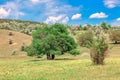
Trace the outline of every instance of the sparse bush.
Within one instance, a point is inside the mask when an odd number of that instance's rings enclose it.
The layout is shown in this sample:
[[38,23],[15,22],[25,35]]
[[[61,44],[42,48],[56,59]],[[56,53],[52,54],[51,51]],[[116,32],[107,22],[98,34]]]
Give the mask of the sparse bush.
[[11,39],[9,39],[9,44],[13,44],[13,40]]
[[89,47],[91,51],[91,53],[90,53],[93,64],[98,64],[96,65],[100,64],[103,64],[104,59],[106,54],[106,52],[108,49],[108,44],[105,39],[106,39],[104,35],[104,31],[99,27],[94,31],[93,30],[93,34],[94,34],[92,42],[88,42],[87,45],[88,49]]
[[88,41],[91,42],[92,42],[93,38],[93,34],[90,32],[87,32],[80,34],[78,38],[78,42],[80,46],[86,46]]
[[21,51],[25,51],[25,47],[26,47],[24,43],[23,43],[21,47]]
[[13,34],[13,32],[9,32],[9,36],[12,36]]
[[16,55],[16,52],[18,51],[14,50],[13,50],[11,55]]

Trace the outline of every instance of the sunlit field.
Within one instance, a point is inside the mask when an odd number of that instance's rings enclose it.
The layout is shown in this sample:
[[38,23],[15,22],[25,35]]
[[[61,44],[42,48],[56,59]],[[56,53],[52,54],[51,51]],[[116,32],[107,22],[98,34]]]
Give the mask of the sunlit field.
[[90,59],[72,59],[74,60],[66,59],[62,59],[50,60],[52,61],[38,59],[32,58],[23,59],[25,58],[21,59],[0,59],[0,80],[119,80],[120,78],[120,59],[118,58],[109,58],[105,59],[105,62],[103,66],[97,65],[99,66],[92,65]]

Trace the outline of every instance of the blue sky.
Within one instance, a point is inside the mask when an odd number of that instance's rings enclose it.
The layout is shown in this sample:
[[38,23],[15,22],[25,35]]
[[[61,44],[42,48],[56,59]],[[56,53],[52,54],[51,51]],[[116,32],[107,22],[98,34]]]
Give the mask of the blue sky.
[[74,25],[81,24],[95,24],[93,25],[99,24],[103,21],[107,22],[109,24],[116,25],[120,25],[120,0],[1,0],[0,3],[0,18],[15,19],[27,20],[41,22],[50,23],[55,23],[57,22],[67,24],[76,24]]

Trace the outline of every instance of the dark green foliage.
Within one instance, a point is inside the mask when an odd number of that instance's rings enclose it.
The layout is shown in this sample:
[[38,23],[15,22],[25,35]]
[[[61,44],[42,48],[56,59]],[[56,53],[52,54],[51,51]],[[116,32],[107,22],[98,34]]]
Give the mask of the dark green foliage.
[[111,25],[107,25],[106,22],[102,22],[100,25],[102,28],[107,30],[111,28]]
[[70,51],[70,54],[75,55],[79,55],[80,53],[81,52],[75,49],[74,49]]
[[61,24],[55,24],[51,26],[52,27],[46,26],[42,27],[42,28],[35,31],[34,31],[32,35],[33,39],[31,47],[34,48],[36,56],[37,55],[42,55],[40,54],[45,55],[47,55],[47,59],[50,59],[51,60],[55,58],[55,55],[60,55],[65,53],[63,52],[71,51],[71,50],[76,48],[77,46],[73,38],[69,36],[69,32],[67,31],[67,27],[65,25]]
[[31,45],[29,47],[28,45],[25,49],[25,51],[26,51],[28,56],[35,56],[36,55],[36,51],[34,47]]

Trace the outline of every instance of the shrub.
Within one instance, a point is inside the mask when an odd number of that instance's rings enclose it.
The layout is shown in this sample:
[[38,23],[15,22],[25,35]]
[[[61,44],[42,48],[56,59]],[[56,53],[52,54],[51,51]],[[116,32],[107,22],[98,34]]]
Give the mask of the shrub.
[[71,50],[70,53],[70,54],[75,55],[79,55],[81,52],[79,50],[73,49],[75,50]]
[[32,47],[34,46],[28,46],[25,48],[25,52],[26,51],[28,56],[34,56],[36,52],[36,50]]
[[92,42],[93,38],[93,34],[90,32],[87,32],[80,34],[78,38],[78,42],[80,46],[86,46],[88,41],[91,42]]
[[11,55],[16,55],[17,50],[13,50]]
[[9,36],[12,36],[14,34],[11,32],[9,32]]
[[9,44],[13,44],[13,40],[11,39],[9,39]]
[[93,30],[93,34],[94,34],[92,42],[88,42],[87,45],[88,49],[89,47],[91,51],[91,53],[90,53],[93,64],[98,64],[96,65],[100,64],[103,64],[104,62],[103,63],[106,53],[106,52],[108,49],[108,42],[107,44],[106,39],[104,35],[104,31],[99,27],[94,31]]
[[23,43],[21,47],[21,51],[25,51],[25,47],[26,47],[24,43]]

